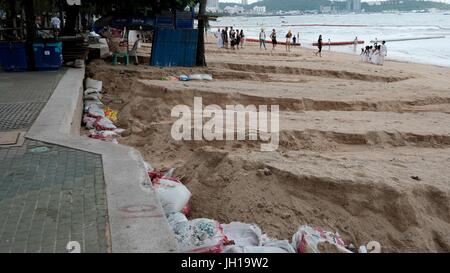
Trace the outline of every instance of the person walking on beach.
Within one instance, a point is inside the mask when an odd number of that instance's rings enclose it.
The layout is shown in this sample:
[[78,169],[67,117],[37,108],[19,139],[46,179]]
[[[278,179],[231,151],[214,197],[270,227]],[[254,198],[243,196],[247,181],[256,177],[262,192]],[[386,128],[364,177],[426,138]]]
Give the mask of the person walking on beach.
[[244,30],[241,29],[240,36],[240,40],[241,48],[242,50],[245,40]]
[[357,51],[358,41],[358,37],[356,37],[354,41],[354,51],[356,52]]
[[273,46],[272,50],[276,50],[277,40],[277,36],[276,31],[277,30],[273,29],[271,35],[270,33],[270,37],[272,41],[272,46]]
[[289,52],[291,51],[291,40],[293,35],[292,34],[291,30],[290,29],[286,35],[286,51]]
[[263,28],[262,28],[260,34],[259,33],[260,49],[261,51],[262,47],[263,45],[266,51],[267,50],[265,41],[266,39],[266,34]]
[[322,57],[322,45],[323,47],[322,39],[322,35],[320,35],[318,39],[318,44],[317,42],[318,50],[315,54],[316,56],[320,55],[318,56]]
[[228,27],[227,27],[223,30],[222,31],[222,37],[224,45],[225,48],[228,49]]
[[224,46],[223,40],[222,37],[222,33],[220,29],[218,29],[216,33],[214,35],[216,39],[216,44],[218,48],[223,48]]
[[296,45],[297,39],[295,35],[294,35],[292,39],[293,39],[293,45],[295,46]]
[[387,51],[386,42],[384,41],[382,41],[382,44],[380,46],[380,65],[384,65],[384,60],[387,55]]

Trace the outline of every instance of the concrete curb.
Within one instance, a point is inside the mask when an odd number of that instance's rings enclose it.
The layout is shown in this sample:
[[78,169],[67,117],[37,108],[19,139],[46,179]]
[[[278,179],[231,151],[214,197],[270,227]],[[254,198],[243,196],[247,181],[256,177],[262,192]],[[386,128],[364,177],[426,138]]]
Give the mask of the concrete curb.
[[129,147],[91,139],[80,135],[81,120],[83,105],[83,82],[86,70],[82,69],[68,69],[60,81],[53,94],[35,122],[26,135],[26,138],[76,149],[98,154],[102,156],[104,176],[106,186],[109,224],[111,241],[111,252],[116,253],[126,253],[131,252],[148,253],[178,252],[178,247],[172,231],[165,216],[161,205],[151,186],[151,182],[144,168],[142,157],[138,151]]

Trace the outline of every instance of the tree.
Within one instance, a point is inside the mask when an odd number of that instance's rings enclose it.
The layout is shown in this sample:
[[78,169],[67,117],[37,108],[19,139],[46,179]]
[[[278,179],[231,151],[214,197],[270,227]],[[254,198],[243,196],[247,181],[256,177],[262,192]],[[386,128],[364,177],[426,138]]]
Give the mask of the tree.
[[199,5],[198,26],[198,38],[197,53],[197,57],[196,62],[197,66],[206,66],[205,51],[205,32],[206,18],[207,20],[206,13],[206,4],[207,0],[201,0],[199,1],[200,7]]

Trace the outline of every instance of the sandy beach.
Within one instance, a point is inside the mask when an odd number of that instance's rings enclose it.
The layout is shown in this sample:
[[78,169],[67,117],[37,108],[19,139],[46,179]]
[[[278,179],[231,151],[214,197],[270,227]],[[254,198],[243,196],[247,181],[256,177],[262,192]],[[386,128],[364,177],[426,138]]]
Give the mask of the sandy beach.
[[[338,232],[348,241],[358,246],[373,240],[381,243],[383,252],[450,252],[450,68],[393,61],[388,60],[381,66],[360,62],[359,56],[324,51],[322,58],[316,57],[312,50],[295,47],[289,54],[280,44],[276,51],[260,50],[257,43],[247,43],[244,49],[234,50],[217,49],[211,40],[207,47],[207,68],[157,68],[146,66],[113,66],[103,61],[94,61],[88,67],[88,75],[103,82],[106,93],[103,101],[111,108],[119,110],[119,125],[127,131],[118,142],[137,148],[148,162],[159,168],[176,167],[176,173],[192,192],[191,207],[191,218],[207,217],[225,223],[240,221],[258,224],[268,235],[282,239],[290,239],[300,225],[307,224]],[[273,152],[260,152],[260,143],[252,141],[174,141],[171,136],[171,127],[174,121],[170,114],[173,107],[180,104],[192,106],[194,96],[203,97],[203,105],[280,105],[280,148]],[[213,75],[214,81],[162,81],[161,77],[204,72]]]

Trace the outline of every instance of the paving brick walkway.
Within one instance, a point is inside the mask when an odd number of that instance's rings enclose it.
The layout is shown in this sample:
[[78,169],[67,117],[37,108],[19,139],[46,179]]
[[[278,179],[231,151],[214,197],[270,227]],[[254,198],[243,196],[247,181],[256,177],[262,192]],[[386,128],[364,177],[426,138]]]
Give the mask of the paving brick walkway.
[[[0,146],[0,253],[9,252],[66,252],[66,246],[71,241],[79,242],[82,252],[108,252],[106,195],[101,156],[86,152],[30,140],[26,140],[21,147],[10,147]],[[29,73],[0,74],[0,132],[19,129],[28,130],[46,103],[64,72],[35,72]]]

